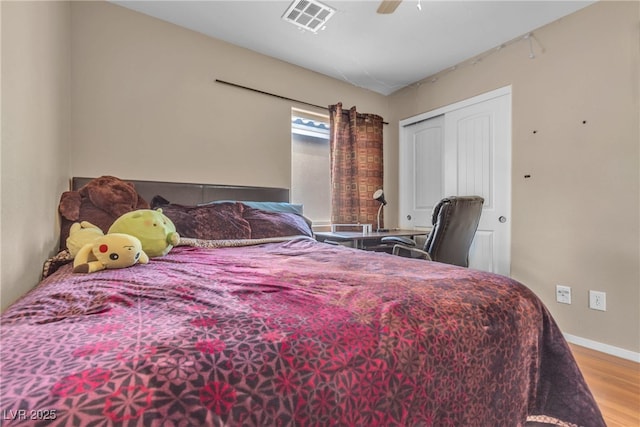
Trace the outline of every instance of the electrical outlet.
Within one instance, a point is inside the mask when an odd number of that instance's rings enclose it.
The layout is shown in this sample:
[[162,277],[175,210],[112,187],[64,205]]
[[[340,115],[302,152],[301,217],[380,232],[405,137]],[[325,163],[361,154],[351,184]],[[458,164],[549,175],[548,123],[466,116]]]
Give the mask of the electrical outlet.
[[558,303],[569,304],[571,304],[571,288],[568,286],[556,285],[556,299]]
[[589,290],[589,308],[602,311],[606,311],[606,294],[605,292]]

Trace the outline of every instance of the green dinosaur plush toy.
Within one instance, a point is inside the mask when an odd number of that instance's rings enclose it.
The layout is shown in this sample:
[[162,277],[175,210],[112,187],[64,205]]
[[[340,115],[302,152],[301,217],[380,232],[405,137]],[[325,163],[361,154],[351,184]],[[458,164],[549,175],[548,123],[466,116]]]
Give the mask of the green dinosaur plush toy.
[[108,233],[122,233],[134,236],[140,240],[144,252],[150,257],[165,256],[173,247],[179,243],[179,235],[176,231],[175,226],[171,220],[163,214],[161,209],[154,210],[146,209],[140,209],[123,214],[109,228]]

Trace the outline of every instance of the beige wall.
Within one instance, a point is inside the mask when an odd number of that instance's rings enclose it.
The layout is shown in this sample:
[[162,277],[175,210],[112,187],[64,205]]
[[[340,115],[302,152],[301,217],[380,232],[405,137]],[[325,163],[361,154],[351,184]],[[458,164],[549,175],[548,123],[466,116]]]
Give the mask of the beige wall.
[[192,182],[290,187],[291,142],[290,121],[292,107],[311,108],[267,96],[215,83],[215,78],[323,106],[342,101],[345,106],[356,105],[360,111],[386,115],[388,102],[386,97],[205,36],[115,5],[100,2],[72,3],[73,142],[72,171],[77,176],[94,176],[106,173],[129,178]]
[[1,164],[1,226],[2,230],[0,299],[2,309],[38,282],[43,261],[55,252],[57,241],[57,209],[60,193],[67,188],[69,175],[70,95],[70,8],[68,3],[52,2],[3,2],[1,4],[2,66],[1,70],[2,102]]
[[[512,276],[527,285],[544,300],[564,332],[635,352],[640,352],[640,203],[639,154],[640,140],[639,79],[640,49],[639,32],[640,2],[601,2],[535,31],[535,59],[529,59],[529,44],[521,40],[485,57],[477,64],[463,63],[454,71],[440,75],[435,83],[426,78],[423,84],[405,89],[391,96],[393,122],[501,87],[512,84]],[[590,289],[607,292],[607,312],[588,310],[588,293]],[[555,302],[555,284],[572,286],[573,305],[563,305]],[[397,152],[397,137],[388,144]]]

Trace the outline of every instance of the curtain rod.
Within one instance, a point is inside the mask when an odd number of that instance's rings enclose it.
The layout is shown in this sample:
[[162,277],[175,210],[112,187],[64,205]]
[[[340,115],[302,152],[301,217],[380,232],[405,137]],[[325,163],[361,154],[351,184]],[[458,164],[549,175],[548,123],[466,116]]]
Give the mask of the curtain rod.
[[[215,79],[215,82],[246,90],[274,97],[280,99],[284,100],[298,103],[326,110],[328,110],[328,107],[310,103],[271,93],[253,88],[233,83],[218,79]],[[388,122],[383,122],[384,125],[388,125]]]

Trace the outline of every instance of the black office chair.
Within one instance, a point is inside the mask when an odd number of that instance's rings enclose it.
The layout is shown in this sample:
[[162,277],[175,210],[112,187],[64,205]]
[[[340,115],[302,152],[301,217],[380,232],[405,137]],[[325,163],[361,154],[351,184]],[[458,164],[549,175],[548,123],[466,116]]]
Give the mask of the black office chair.
[[469,250],[478,227],[483,205],[484,199],[478,196],[462,196],[458,197],[449,197],[442,200],[435,206],[432,215],[433,228],[428,236],[423,249],[415,248],[415,240],[399,237],[386,237],[381,240],[385,243],[396,243],[393,248],[393,254],[415,258],[420,258],[464,267],[468,267],[468,260]]

